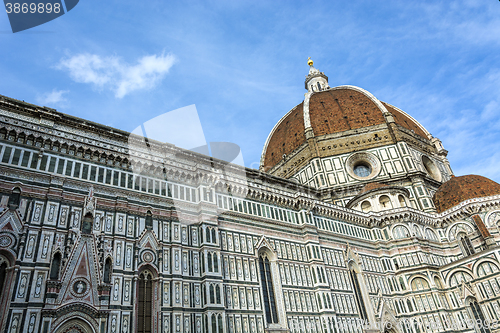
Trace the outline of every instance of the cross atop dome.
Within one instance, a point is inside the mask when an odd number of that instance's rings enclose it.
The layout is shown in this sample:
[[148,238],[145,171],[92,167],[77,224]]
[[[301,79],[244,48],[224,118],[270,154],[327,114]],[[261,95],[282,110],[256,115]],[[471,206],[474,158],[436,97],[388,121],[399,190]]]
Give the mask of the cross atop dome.
[[328,77],[322,72],[321,72],[313,66],[314,63],[312,59],[309,57],[307,62],[310,67],[308,75],[306,77],[305,84],[305,88],[310,92],[315,92],[322,91],[329,88],[328,81]]

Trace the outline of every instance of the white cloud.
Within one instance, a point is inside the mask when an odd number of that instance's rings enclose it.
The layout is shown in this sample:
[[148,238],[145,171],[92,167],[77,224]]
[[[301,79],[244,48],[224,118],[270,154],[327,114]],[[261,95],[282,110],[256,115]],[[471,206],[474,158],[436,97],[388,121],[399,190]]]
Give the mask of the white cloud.
[[37,96],[36,101],[37,99],[37,103],[45,106],[52,107],[63,104],[66,100],[63,95],[69,92],[70,91],[64,90],[59,90],[53,89],[51,92],[45,93]]
[[77,82],[90,84],[96,88],[101,89],[108,89],[112,90],[117,98],[121,98],[133,91],[144,89],[150,89],[156,86],[164,77],[176,61],[175,56],[169,54],[153,55],[145,56],[139,59],[135,65],[131,65],[125,62],[121,58],[114,56],[104,57],[93,54],[83,53],[61,60],[56,68],[67,71],[72,79]]

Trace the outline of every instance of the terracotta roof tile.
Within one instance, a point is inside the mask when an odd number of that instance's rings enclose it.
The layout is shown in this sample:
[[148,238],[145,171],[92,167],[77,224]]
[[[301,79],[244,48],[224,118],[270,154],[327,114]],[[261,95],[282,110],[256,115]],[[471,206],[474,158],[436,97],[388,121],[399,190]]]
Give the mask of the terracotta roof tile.
[[266,170],[276,165],[282,158],[283,154],[289,154],[306,142],[303,115],[303,103],[301,103],[291,112],[286,116],[278,126],[269,141],[266,152],[264,166]]
[[453,177],[448,181],[440,186],[434,195],[433,200],[437,210],[439,213],[455,206],[462,202],[470,199],[496,195],[500,194],[500,184],[497,183],[485,177],[477,175],[464,175],[466,176]]

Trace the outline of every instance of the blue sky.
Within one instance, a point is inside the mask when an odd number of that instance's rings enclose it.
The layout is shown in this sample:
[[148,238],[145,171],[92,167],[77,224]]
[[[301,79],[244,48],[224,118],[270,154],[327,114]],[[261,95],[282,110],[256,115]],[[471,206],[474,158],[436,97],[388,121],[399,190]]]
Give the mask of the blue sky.
[[72,11],[53,21],[26,31],[12,34],[6,14],[0,14],[0,94],[55,108],[59,111],[129,131],[166,112],[195,104],[206,140],[234,142],[241,147],[246,166],[257,168],[263,145],[272,127],[285,113],[303,100],[305,75],[308,71],[307,58],[312,57],[316,67],[327,74],[331,86],[349,84],[364,88],[381,100],[399,107],[417,119],[435,136],[442,140],[455,175],[480,174],[500,182],[500,1],[270,1],[102,1],[82,0]]

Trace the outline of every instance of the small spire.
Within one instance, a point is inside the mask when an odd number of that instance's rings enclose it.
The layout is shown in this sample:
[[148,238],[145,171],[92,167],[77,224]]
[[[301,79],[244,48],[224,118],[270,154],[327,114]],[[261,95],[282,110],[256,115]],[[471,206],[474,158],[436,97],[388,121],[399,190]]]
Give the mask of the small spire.
[[308,57],[308,61],[307,62],[309,66],[313,66],[313,62],[310,57]]

